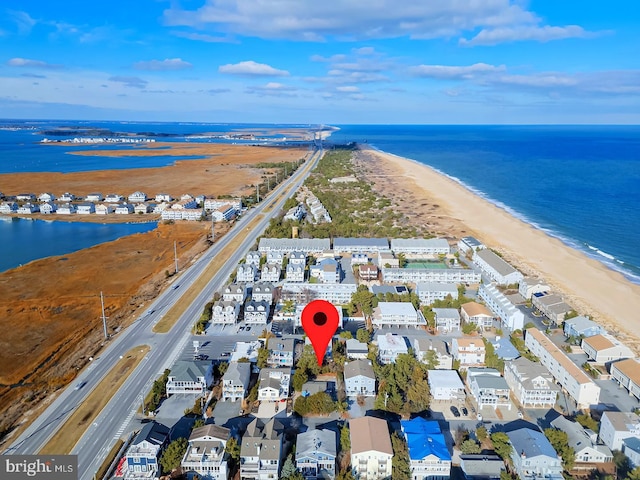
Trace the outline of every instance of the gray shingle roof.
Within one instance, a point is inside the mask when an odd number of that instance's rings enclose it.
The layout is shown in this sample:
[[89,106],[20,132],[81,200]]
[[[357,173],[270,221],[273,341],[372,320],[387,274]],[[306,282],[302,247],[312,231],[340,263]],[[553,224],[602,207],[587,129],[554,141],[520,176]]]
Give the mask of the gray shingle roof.
[[360,375],[370,378],[375,379],[375,377],[372,366],[370,361],[366,360],[362,360],[358,359],[347,363],[345,363],[344,369],[344,375],[345,379],[354,377]]

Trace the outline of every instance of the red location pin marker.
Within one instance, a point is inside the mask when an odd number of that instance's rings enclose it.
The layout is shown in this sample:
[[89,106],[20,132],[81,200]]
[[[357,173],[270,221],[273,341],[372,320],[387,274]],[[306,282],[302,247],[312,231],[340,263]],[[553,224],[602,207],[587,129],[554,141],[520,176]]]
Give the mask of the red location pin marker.
[[316,355],[319,367],[321,366],[328,346],[330,341],[338,327],[339,321],[339,315],[337,310],[333,304],[324,300],[313,300],[302,310],[301,319],[302,326],[305,332],[310,339]]

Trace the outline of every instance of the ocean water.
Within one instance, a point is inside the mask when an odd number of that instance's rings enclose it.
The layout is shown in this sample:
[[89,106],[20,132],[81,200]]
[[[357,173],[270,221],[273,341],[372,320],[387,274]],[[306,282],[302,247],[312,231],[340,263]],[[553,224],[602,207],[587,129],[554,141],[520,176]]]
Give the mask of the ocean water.
[[79,222],[49,221],[12,218],[0,215],[0,238],[2,239],[4,255],[0,255],[0,272],[13,268],[37,259],[58,255],[64,255],[102,243],[112,241],[127,235],[146,232],[154,229],[158,223],[154,222],[119,224],[99,224]]
[[334,143],[365,142],[378,149],[424,163],[455,179],[474,192],[529,223],[620,272],[635,283],[640,283],[640,126],[485,126],[339,125],[340,130],[333,133],[329,140]]

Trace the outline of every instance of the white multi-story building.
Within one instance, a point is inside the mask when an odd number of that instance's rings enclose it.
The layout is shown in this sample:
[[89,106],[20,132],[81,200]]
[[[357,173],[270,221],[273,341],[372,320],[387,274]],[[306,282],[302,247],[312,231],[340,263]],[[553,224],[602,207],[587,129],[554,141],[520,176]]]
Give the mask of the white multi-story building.
[[260,252],[256,251],[248,251],[245,257],[245,264],[250,265],[255,265],[258,267],[260,266],[261,258],[262,256]]
[[286,274],[285,276],[286,282],[304,282],[305,278],[305,267],[304,265],[288,263],[286,267]]
[[415,293],[416,293],[422,305],[430,305],[437,300],[444,300],[449,296],[454,300],[458,298],[459,294],[457,286],[451,283],[427,282],[421,282],[416,285]]
[[526,330],[525,341],[525,346],[530,350],[532,354],[539,358],[542,365],[546,367],[556,380],[577,403],[578,408],[590,408],[590,406],[598,404],[600,393],[600,387],[593,382],[591,378],[573,362],[554,344],[542,332],[535,328],[530,328]]
[[627,389],[630,395],[634,396],[638,399],[640,399],[640,363],[635,359],[625,359],[611,364],[611,373],[612,379],[616,381],[621,386]]
[[95,209],[95,213],[98,215],[106,215],[111,214],[115,212],[115,208],[113,205],[104,203],[106,204],[100,204],[96,205]]
[[245,303],[244,314],[244,319],[245,323],[250,324],[261,324],[263,325],[267,323],[270,311],[270,304],[265,301],[258,301],[252,300]]
[[412,239],[391,239],[390,246],[391,249],[396,255],[400,253],[411,255],[429,255],[431,256],[450,253],[450,247],[446,239],[440,239],[436,238],[426,239],[414,238]]
[[100,193],[98,192],[94,192],[86,195],[85,200],[91,202],[101,202],[104,200],[104,196]]
[[155,201],[158,202],[171,202],[174,200],[172,196],[170,194],[166,193],[159,193],[155,195]]
[[378,350],[378,356],[380,363],[384,364],[395,363],[399,354],[408,354],[408,346],[405,337],[390,333],[382,335],[378,335],[376,339]]
[[264,264],[261,270],[260,279],[261,282],[271,282],[275,283],[280,280],[281,272],[281,264]]
[[123,477],[126,480],[138,480],[156,478],[160,471],[158,463],[159,458],[164,448],[168,445],[169,439],[170,429],[164,425],[155,421],[151,421],[143,426],[127,450],[124,457],[125,459]]
[[368,355],[368,345],[355,339],[351,338],[346,340],[346,354],[349,359],[367,359]]
[[123,201],[124,199],[125,198],[121,195],[117,194],[107,194],[104,201],[107,203],[119,203]]
[[256,282],[252,288],[252,300],[259,301],[264,301],[271,305],[273,299],[273,292],[274,288],[273,284],[266,282]]
[[[76,196],[73,194],[68,192],[64,192],[58,199],[59,202],[72,202],[76,200]],[[21,200],[20,196],[19,195],[16,199]],[[36,198],[32,199],[35,200],[35,199]]]
[[573,468],[593,470],[593,463],[607,463],[613,461],[613,455],[611,451],[607,446],[597,444],[596,439],[597,435],[593,432],[588,433],[579,423],[570,420],[563,416],[559,416],[551,422],[551,426],[566,433],[568,438],[568,445],[575,451],[575,464]]
[[327,284],[293,283],[287,282],[282,285],[282,300],[294,300],[298,303],[306,304],[316,299],[320,299],[328,301],[336,305],[341,305],[348,304],[351,300],[352,295],[357,291],[357,285],[353,283]]
[[242,438],[240,448],[240,479],[245,480],[271,480],[279,478],[282,451],[283,429],[281,424],[273,418],[265,423],[256,417],[248,426]]
[[41,193],[38,197],[38,201],[41,203],[48,202],[52,202],[56,200],[56,199],[55,195],[49,192]]
[[438,422],[433,420],[426,420],[420,416],[410,420],[401,420],[401,428],[407,443],[410,463],[410,470],[413,479],[449,480],[452,460],[445,438],[442,433]]
[[306,480],[334,480],[336,471],[336,458],[337,454],[336,441],[336,433],[331,430],[312,429],[302,433],[298,433],[296,441],[296,449],[295,458],[297,470],[301,472],[303,476]]
[[91,214],[95,213],[95,206],[93,203],[89,202],[84,202],[77,205],[77,214],[82,214],[84,215]]
[[384,281],[390,283],[416,283],[431,282],[454,283],[478,283],[481,279],[481,273],[475,270],[461,268],[445,269],[405,268],[400,268],[386,267],[382,266],[382,276]]
[[291,368],[263,368],[260,372],[258,383],[258,400],[263,401],[278,401],[287,399],[289,396],[289,389],[291,373]]
[[342,237],[335,237],[333,240],[333,249],[336,254],[347,253],[376,253],[382,251],[389,251],[389,241],[385,238],[364,238]]
[[477,294],[487,305],[490,309],[500,321],[503,327],[513,331],[522,329],[524,325],[524,313],[521,311],[502,294],[497,288],[495,284],[481,284]]
[[560,295],[552,294],[535,293],[532,297],[532,305],[545,316],[551,320],[556,325],[560,326],[564,322],[565,316],[573,310],[571,306],[566,303]]
[[268,238],[264,237],[260,239],[258,250],[263,253],[267,253],[270,251],[279,251],[284,253],[288,253],[296,251],[300,251],[306,254],[321,253],[326,250],[330,250],[331,247],[329,238],[308,239],[292,238],[286,238],[282,239],[274,238]]
[[76,207],[74,204],[70,203],[67,203],[63,204],[59,204],[57,210],[56,209],[56,214],[63,215],[68,215],[75,214],[76,212]]
[[582,348],[589,358],[598,364],[604,364],[623,359],[636,357],[634,353],[630,348],[608,333],[588,337],[583,339],[581,345]]
[[446,333],[453,331],[459,331],[461,320],[460,314],[456,308],[434,308],[432,309],[435,314],[435,319],[436,329],[441,332]]
[[504,370],[504,378],[521,405],[526,408],[544,408],[551,409],[555,404],[560,390],[555,383],[553,377],[544,366],[533,362],[524,357],[506,362]]
[[211,323],[213,324],[232,325],[236,323],[240,312],[240,304],[234,300],[228,301],[223,300],[216,302],[212,308],[212,312]]
[[412,343],[413,348],[417,359],[421,362],[426,363],[433,360],[432,368],[443,370],[451,370],[453,367],[453,358],[449,351],[445,342],[440,340],[435,341],[431,338],[427,340],[415,338]]
[[484,244],[475,238],[470,236],[460,238],[457,245],[459,250],[464,253],[473,252],[487,248]]
[[201,361],[178,361],[172,367],[166,383],[166,391],[168,396],[174,394],[190,394],[203,395],[208,387],[213,381],[213,368],[211,362]]
[[487,307],[476,302],[468,302],[461,305],[461,314],[462,320],[466,323],[471,323],[483,329],[489,328],[492,326],[494,318],[492,314]]
[[622,450],[623,441],[628,438],[640,438],[640,417],[634,413],[628,412],[604,411],[601,417],[599,435],[600,440],[608,447],[612,450]]
[[230,429],[221,426],[212,424],[208,424],[201,427],[194,428],[189,437],[187,449],[181,461],[181,467],[184,473],[188,474],[197,474],[199,478],[209,480],[227,480],[227,470],[228,454],[226,454],[226,444],[230,437]]
[[498,370],[491,368],[469,368],[467,371],[467,383],[479,409],[488,406],[496,409],[501,406],[506,406],[509,410],[511,409],[510,392],[509,386]]
[[37,213],[41,210],[38,204],[28,203],[26,203],[17,208],[17,213],[20,214],[30,214]]
[[252,283],[256,280],[258,275],[258,271],[255,265],[241,264],[237,266],[236,275],[236,281],[239,283]]
[[267,365],[270,367],[293,367],[294,361],[295,339],[291,338],[287,339],[279,338],[273,338],[268,343],[268,347],[269,355],[267,361]]
[[520,479],[525,480],[563,480],[563,469],[561,459],[548,440],[542,432],[526,428],[506,432],[512,447],[511,458],[514,470]]
[[428,376],[427,376],[431,394],[433,399],[453,402],[454,401],[462,401],[466,398],[465,387],[457,371],[455,370],[428,370]]
[[483,249],[474,252],[473,261],[493,282],[503,285],[518,283],[523,277],[522,273],[517,270],[492,251],[488,249]]
[[452,338],[451,351],[454,360],[459,360],[461,368],[480,366],[484,366],[486,350],[485,346],[481,338]]
[[[133,214],[134,212],[134,207],[132,204],[126,203],[124,204],[119,204],[117,207],[116,205],[115,214],[121,215],[125,214],[123,215]],[[60,207],[59,210],[57,211],[60,211]]]
[[222,401],[240,401],[247,396],[250,379],[251,369],[251,364],[247,362],[238,363],[240,362],[231,361],[225,373],[222,378]]
[[520,279],[518,290],[521,296],[528,300],[532,298],[535,293],[542,293],[546,292],[550,290],[550,286],[543,280],[538,278],[532,277],[524,277],[521,281]]
[[54,213],[57,209],[57,205],[54,203],[50,202],[47,202],[40,204],[40,213],[43,214],[50,214]]
[[134,204],[132,203],[137,203],[144,202],[147,200],[147,196],[145,193],[140,191],[136,191],[128,196],[128,202]]
[[379,302],[372,315],[372,322],[375,328],[380,328],[398,326],[413,327],[426,325],[426,320],[420,311],[417,311],[410,302]]
[[277,250],[273,251],[268,251],[266,255],[267,264],[268,263],[273,263],[282,265],[285,255],[285,253],[281,251]]
[[18,204],[15,202],[7,201],[9,202],[3,202],[0,206],[0,213],[5,214],[7,214],[16,213],[18,209]]
[[372,366],[371,361],[363,359],[358,359],[344,364],[344,375],[345,391],[347,396],[369,396],[374,397],[376,394],[376,380]]
[[392,463],[393,451],[388,426],[385,420],[373,417],[367,416],[349,419],[349,424],[351,451],[351,462],[353,473],[356,478],[370,480],[379,480],[391,478],[392,474]]
[[233,301],[237,302],[241,304],[245,301],[248,295],[248,287],[244,284],[231,284],[224,288],[223,295],[223,301]]

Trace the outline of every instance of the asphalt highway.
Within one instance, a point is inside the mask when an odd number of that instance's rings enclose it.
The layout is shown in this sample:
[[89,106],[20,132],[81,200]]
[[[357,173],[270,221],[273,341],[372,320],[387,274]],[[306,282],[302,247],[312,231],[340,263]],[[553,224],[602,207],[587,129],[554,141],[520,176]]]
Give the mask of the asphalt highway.
[[[246,212],[227,235],[215,243],[190,266],[181,272],[168,288],[157,297],[131,326],[112,337],[104,351],[87,366],[74,383],[68,386],[3,454],[35,454],[41,449],[75,409],[98,384],[123,355],[136,346],[148,345],[152,348],[118,391],[99,414],[71,452],[78,455],[79,476],[80,480],[91,480],[113,446],[120,437],[136,414],[152,384],[177,359],[189,340],[192,327],[215,292],[223,286],[238,263],[266,228],[271,220],[280,210],[287,199],[303,182],[323,154],[323,150],[314,150],[306,162],[290,177],[276,188],[256,207]],[[247,237],[193,301],[168,334],[153,333],[153,327],[199,277],[212,259],[230,242],[241,233],[247,233],[248,228],[252,228]],[[251,227],[251,222],[260,214],[265,215],[255,226]]]

